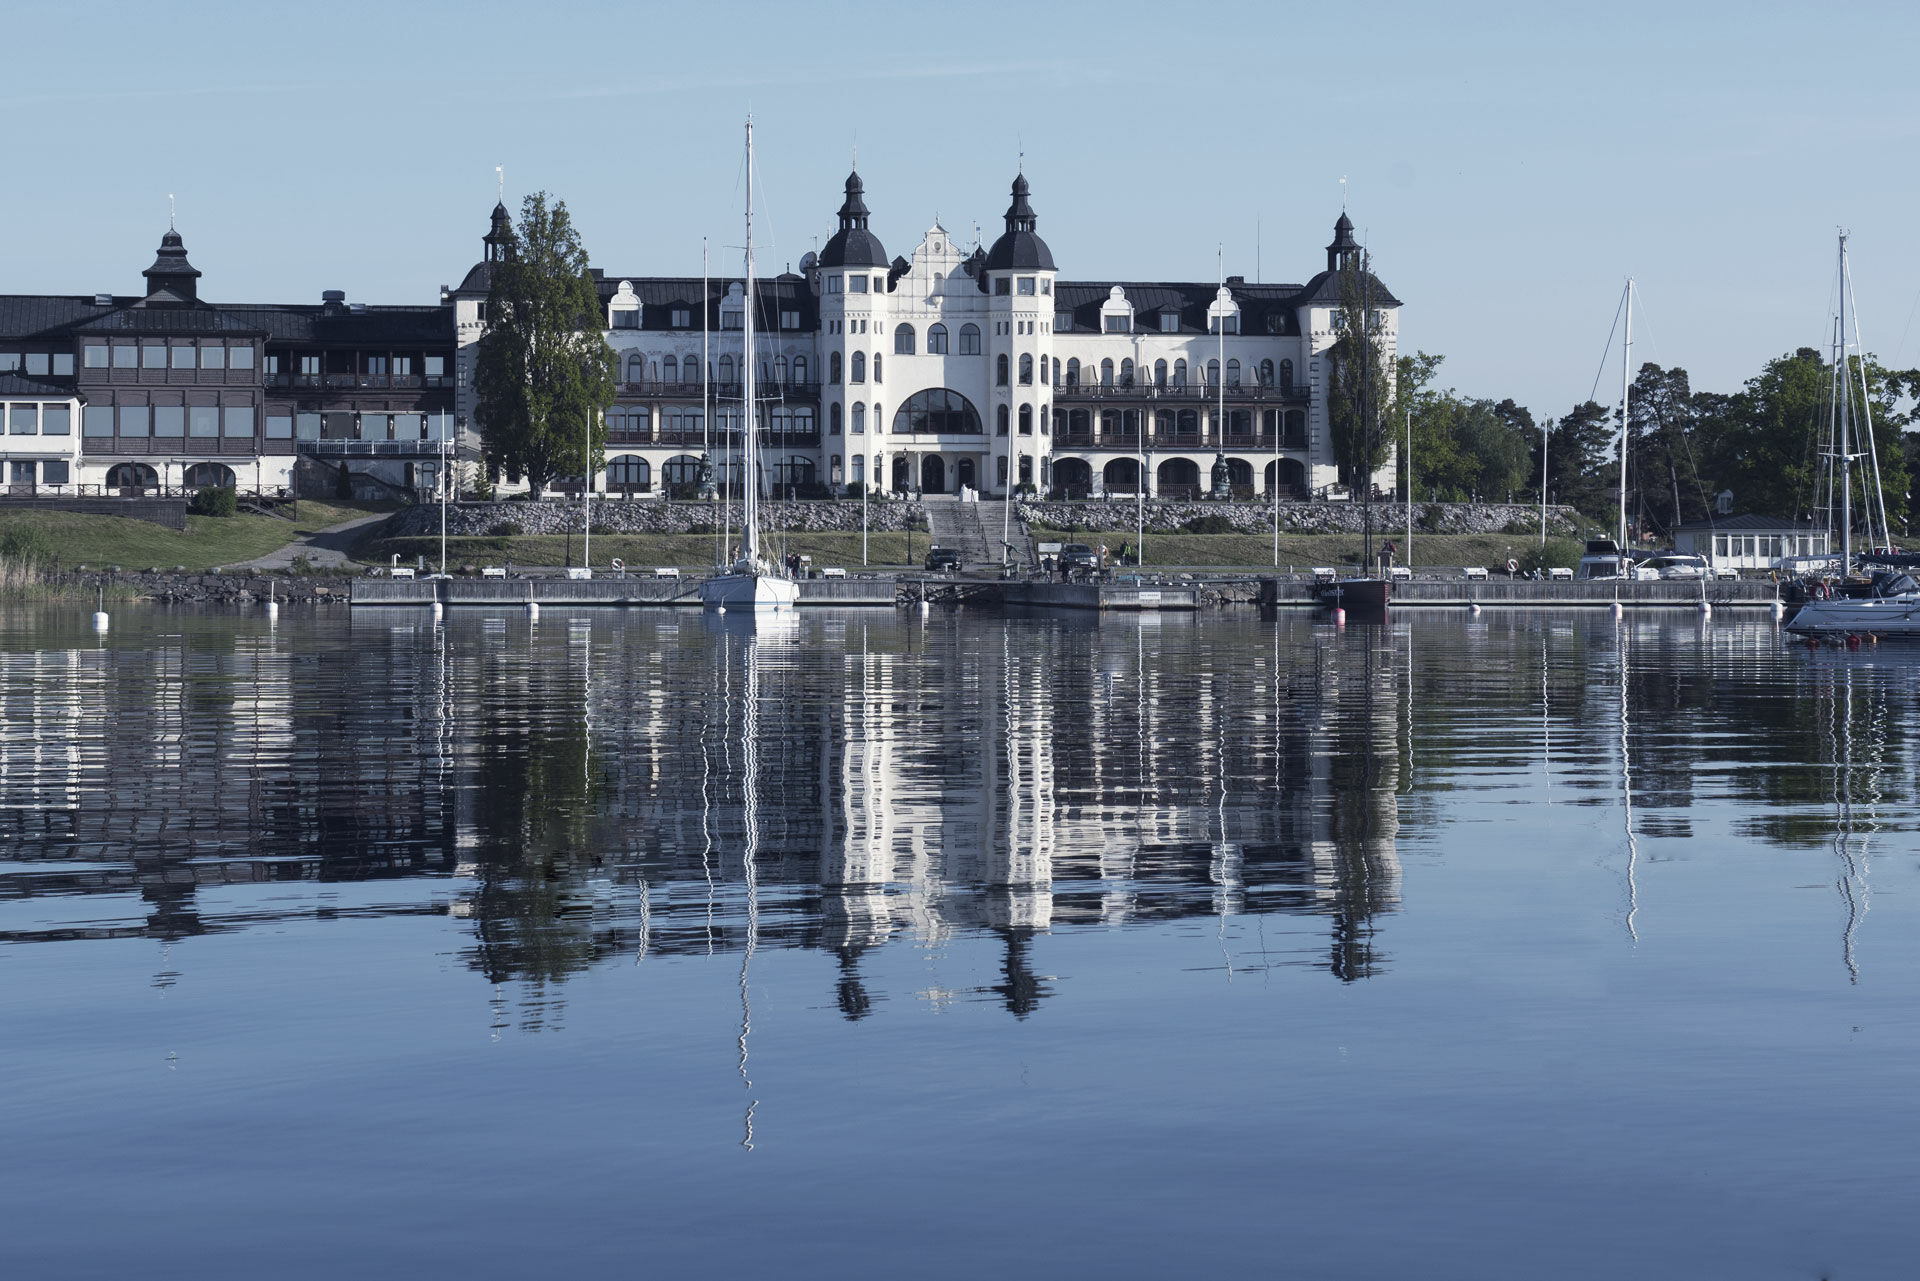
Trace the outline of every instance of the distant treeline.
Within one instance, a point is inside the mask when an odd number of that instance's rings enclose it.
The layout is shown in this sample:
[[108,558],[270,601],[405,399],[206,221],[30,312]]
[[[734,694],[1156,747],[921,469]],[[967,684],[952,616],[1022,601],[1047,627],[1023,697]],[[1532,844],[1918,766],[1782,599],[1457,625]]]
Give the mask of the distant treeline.
[[[1627,479],[1628,518],[1642,537],[1665,542],[1676,525],[1706,518],[1722,491],[1731,491],[1735,511],[1818,520],[1826,504],[1825,453],[1832,404],[1832,370],[1822,352],[1804,347],[1772,360],[1733,394],[1692,390],[1686,370],[1645,363],[1631,387]],[[1588,401],[1543,422],[1511,399],[1474,398],[1432,386],[1443,358],[1422,352],[1399,358],[1391,414],[1380,430],[1389,439],[1400,439],[1411,408],[1413,494],[1418,499],[1502,501],[1540,492],[1543,425],[1549,500],[1567,504],[1608,527],[1617,513],[1619,407]],[[1871,359],[1853,361],[1852,406],[1856,424],[1870,413],[1887,514],[1897,535],[1913,524],[1909,478],[1920,459],[1906,434],[1913,396],[1920,395],[1920,370],[1890,371]],[[1856,471],[1856,506],[1865,496],[1865,468]]]

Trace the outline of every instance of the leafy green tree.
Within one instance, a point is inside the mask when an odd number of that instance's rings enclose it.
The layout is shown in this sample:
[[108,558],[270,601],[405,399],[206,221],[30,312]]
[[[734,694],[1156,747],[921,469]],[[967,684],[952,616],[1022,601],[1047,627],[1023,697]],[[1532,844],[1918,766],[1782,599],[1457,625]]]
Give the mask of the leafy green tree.
[[1335,458],[1343,482],[1355,488],[1371,485],[1371,476],[1385,463],[1391,448],[1391,435],[1382,425],[1399,417],[1393,402],[1393,384],[1379,342],[1383,326],[1378,300],[1391,296],[1372,274],[1370,255],[1363,249],[1346,255],[1337,270],[1336,283],[1342,306],[1334,321],[1339,336],[1326,353],[1330,368],[1330,434]]
[[616,357],[602,335],[598,293],[583,249],[563,201],[549,203],[546,192],[527,195],[505,259],[494,265],[475,374],[476,414],[488,463],[503,468],[511,480],[525,476],[536,498],[556,476],[583,474],[602,465],[606,436],[604,411],[614,400]]
[[1695,404],[1686,370],[1678,367],[1667,369],[1650,362],[1644,363],[1634,381],[1630,405],[1628,464],[1629,511],[1637,528],[1670,537],[1675,526],[1706,516],[1710,501],[1698,465],[1692,435],[1696,422]]

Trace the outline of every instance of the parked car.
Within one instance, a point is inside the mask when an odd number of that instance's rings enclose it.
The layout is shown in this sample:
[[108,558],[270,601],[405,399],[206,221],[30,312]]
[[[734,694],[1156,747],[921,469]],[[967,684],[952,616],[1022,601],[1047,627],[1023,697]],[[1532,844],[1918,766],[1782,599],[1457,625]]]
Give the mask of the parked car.
[[930,549],[926,557],[925,566],[929,572],[957,571],[962,568],[962,558],[958,549],[935,547]]
[[1090,545],[1078,543],[1068,543],[1063,545],[1059,555],[1059,564],[1068,571],[1083,569],[1097,571],[1100,567],[1100,559],[1098,553]]

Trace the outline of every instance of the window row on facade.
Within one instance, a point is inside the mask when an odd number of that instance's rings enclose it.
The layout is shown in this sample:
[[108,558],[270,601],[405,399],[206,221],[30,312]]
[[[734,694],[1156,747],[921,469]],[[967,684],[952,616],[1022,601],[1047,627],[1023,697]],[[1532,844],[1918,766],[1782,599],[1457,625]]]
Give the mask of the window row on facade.
[[251,342],[230,342],[208,339],[145,340],[111,341],[89,341],[82,344],[83,366],[89,369],[152,369],[253,370],[256,364],[256,346]]

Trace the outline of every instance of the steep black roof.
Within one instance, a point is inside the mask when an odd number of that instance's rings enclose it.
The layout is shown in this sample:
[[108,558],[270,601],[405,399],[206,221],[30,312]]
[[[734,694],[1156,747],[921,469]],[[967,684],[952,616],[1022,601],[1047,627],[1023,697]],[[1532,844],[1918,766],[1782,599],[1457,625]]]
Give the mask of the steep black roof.
[[[620,276],[608,273],[598,283],[602,307],[616,296],[620,282],[628,283],[641,305],[641,330],[673,330],[671,311],[676,307],[698,310],[703,282],[700,277],[666,277]],[[801,332],[818,329],[818,302],[804,277],[790,272],[773,278],[757,277],[755,281],[756,328],[763,333],[777,329],[779,311],[799,311]],[[729,289],[740,282],[740,277],[706,277],[708,328],[719,333],[721,304]],[[700,327],[697,314],[690,328],[696,334]]]
[[225,309],[265,333],[271,342],[353,345],[434,346],[455,342],[454,309],[449,305],[397,306],[369,306],[360,311],[329,309],[323,304],[309,305],[243,305]]
[[[1337,272],[1327,271],[1315,275],[1301,290],[1296,303],[1337,303],[1341,302]],[[1364,280],[1372,282],[1366,292],[1367,303],[1375,307],[1394,307],[1402,305],[1378,277],[1368,273]]]
[[994,243],[987,255],[986,266],[988,270],[1055,270],[1055,264],[1049,248],[1036,232],[1037,217],[1029,201],[1029,185],[1023,173],[1016,176],[1011,188],[1012,202],[1004,217],[1006,230]]
[[[1142,332],[1160,332],[1152,319],[1170,308],[1179,312],[1181,334],[1208,333],[1208,313],[1220,286],[1214,282],[1056,281],[1054,287],[1055,315],[1072,314],[1072,332],[1099,332],[1102,326],[1101,311],[1115,285],[1120,285],[1134,310],[1136,329]],[[1241,334],[1298,335],[1297,318],[1293,310],[1300,300],[1301,286],[1290,284],[1250,284],[1231,278],[1227,284],[1241,313]],[[1056,319],[1054,332],[1069,332]]]
[[108,313],[116,307],[125,307],[134,299],[116,298],[111,305],[98,305],[89,297],[29,295],[0,295],[0,339],[68,340],[75,325]]
[[16,372],[0,373],[0,398],[21,399],[56,400],[72,399],[75,394],[71,383],[65,380],[57,381],[33,377]]
[[879,239],[868,230],[869,212],[863,200],[864,184],[856,171],[849,174],[845,186],[845,199],[839,211],[839,229],[821,250],[818,262],[819,267],[888,267],[889,260]]
[[258,336],[266,332],[223,309],[199,303],[148,306],[148,299],[73,325],[71,331],[81,334],[228,334],[244,336]]

